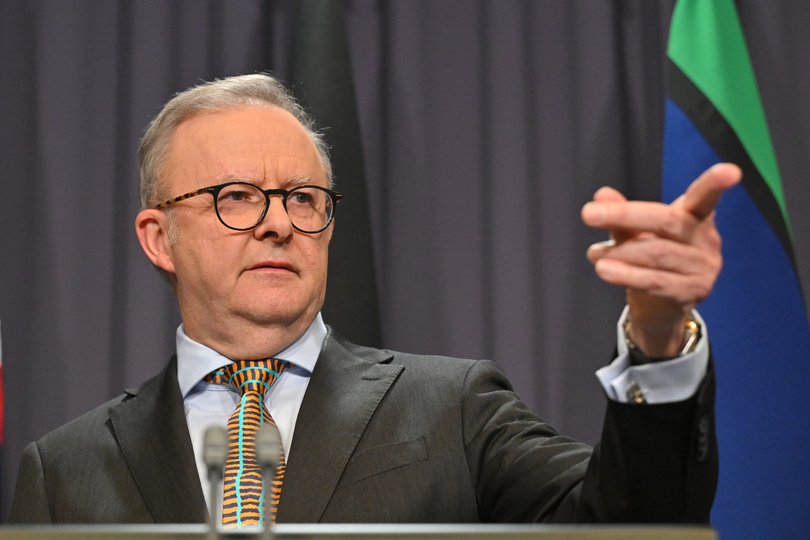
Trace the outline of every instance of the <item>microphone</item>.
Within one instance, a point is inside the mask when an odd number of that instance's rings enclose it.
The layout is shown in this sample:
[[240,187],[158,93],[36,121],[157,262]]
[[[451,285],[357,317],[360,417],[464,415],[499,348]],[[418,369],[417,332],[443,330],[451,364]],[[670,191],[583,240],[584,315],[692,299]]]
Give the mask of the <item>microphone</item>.
[[225,428],[218,426],[210,426],[205,430],[203,442],[203,460],[207,470],[210,492],[210,505],[208,539],[213,540],[218,539],[218,516],[221,505],[219,500],[220,488],[224,473],[224,469],[227,456],[227,437]]
[[272,540],[272,534],[272,482],[283,452],[280,434],[278,429],[275,425],[265,422],[256,435],[256,452],[257,460],[262,471],[263,483],[265,487],[264,492],[264,540]]

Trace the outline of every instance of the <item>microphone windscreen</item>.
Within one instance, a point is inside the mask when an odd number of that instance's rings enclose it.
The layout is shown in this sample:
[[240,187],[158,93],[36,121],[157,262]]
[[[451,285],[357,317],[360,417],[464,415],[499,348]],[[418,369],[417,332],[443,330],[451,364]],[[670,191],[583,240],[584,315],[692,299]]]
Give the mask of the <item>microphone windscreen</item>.
[[269,423],[265,423],[259,430],[256,437],[256,453],[258,462],[262,468],[275,468],[278,464],[283,453],[281,439],[279,431],[277,427]]
[[224,468],[227,455],[227,437],[225,428],[218,426],[209,426],[204,433],[203,448],[203,459],[206,466],[210,469],[223,470]]

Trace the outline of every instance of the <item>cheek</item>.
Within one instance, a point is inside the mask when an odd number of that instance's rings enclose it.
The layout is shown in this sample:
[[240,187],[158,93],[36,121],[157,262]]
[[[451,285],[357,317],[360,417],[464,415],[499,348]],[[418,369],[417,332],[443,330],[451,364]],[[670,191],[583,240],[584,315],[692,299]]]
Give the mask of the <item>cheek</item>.
[[238,265],[243,247],[235,246],[236,242],[223,242],[213,241],[204,237],[199,237],[194,239],[184,239],[188,242],[182,246],[182,255],[177,266],[179,277],[187,282],[196,281],[205,289],[213,290],[225,285],[233,279],[234,270]]
[[328,243],[322,242],[312,244],[306,254],[307,261],[307,265],[313,278],[320,282],[324,282],[326,278],[328,263]]

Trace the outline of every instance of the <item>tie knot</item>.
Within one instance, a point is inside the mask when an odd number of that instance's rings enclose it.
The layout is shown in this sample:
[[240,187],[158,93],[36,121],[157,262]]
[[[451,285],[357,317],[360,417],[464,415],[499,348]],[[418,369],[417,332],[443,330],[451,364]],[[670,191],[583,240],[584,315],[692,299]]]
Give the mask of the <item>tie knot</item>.
[[272,358],[264,360],[238,360],[211,373],[204,379],[208,382],[218,384],[231,385],[244,395],[247,391],[259,392],[263,395],[276,381],[289,364],[283,360]]

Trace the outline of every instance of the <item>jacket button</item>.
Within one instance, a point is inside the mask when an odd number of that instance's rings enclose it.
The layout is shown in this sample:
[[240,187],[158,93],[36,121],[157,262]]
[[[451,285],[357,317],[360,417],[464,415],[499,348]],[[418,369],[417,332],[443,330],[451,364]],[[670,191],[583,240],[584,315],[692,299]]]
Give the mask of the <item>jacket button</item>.
[[708,415],[705,415],[700,418],[698,425],[697,456],[697,462],[703,462],[707,458],[709,450],[709,430],[711,421]]

